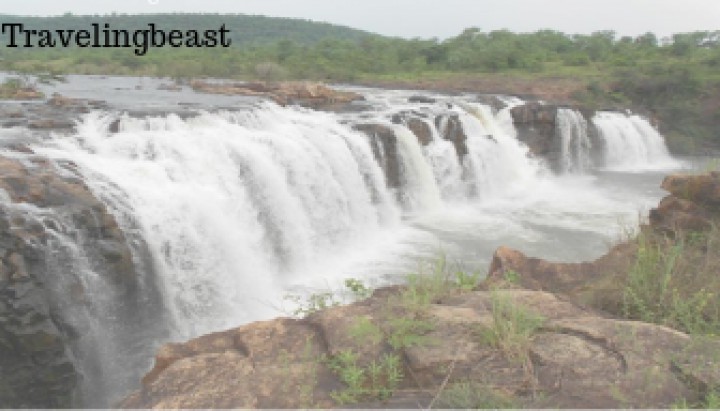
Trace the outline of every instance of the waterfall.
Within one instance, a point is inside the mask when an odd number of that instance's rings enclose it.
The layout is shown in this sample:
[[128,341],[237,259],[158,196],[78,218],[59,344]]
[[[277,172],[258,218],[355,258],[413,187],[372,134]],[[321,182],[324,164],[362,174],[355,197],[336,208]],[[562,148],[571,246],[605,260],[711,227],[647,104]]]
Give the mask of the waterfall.
[[[154,336],[134,330],[115,342],[135,338],[152,347],[134,354],[143,361],[141,365],[114,351],[139,345],[137,341],[124,347],[100,342],[103,337],[113,339],[135,321],[118,310],[113,313],[93,312],[92,327],[83,328],[100,353],[79,366],[84,370],[96,368],[98,372],[86,372],[85,390],[98,391],[98,375],[119,394],[134,384],[145,369],[158,342],[184,339],[279,314],[277,304],[288,285],[310,276],[317,263],[364,240],[368,234],[399,223],[399,211],[385,185],[383,176],[364,135],[338,123],[333,115],[278,107],[267,103],[252,110],[229,113],[206,113],[184,120],[174,115],[141,119],[121,116],[117,134],[107,131],[116,116],[95,112],[84,116],[74,135],[57,137],[33,150],[56,160],[73,161],[96,196],[106,201],[125,233],[142,238],[151,262],[143,276],[153,277],[160,294],[154,301],[130,303],[137,311],[154,310],[147,318],[158,318],[155,311],[162,310],[165,324],[149,325],[142,321],[142,327],[167,330]],[[74,266],[56,265],[79,276],[89,299],[98,302],[111,300],[115,303],[99,304],[112,311],[117,304],[77,245],[62,241]],[[113,377],[119,366],[132,376],[121,382]],[[92,352],[84,344],[79,351]]]
[[127,208],[117,212],[135,216],[149,247],[162,280],[163,296],[181,337],[196,335],[269,315],[268,309],[257,303],[258,296],[273,295],[272,290],[280,288],[289,273],[301,271],[326,254],[361,240],[366,232],[397,221],[398,212],[384,184],[382,175],[364,136],[342,126],[330,115],[281,108],[268,104],[253,110],[231,113],[203,114],[196,118],[183,120],[173,115],[163,118],[122,118],[118,134],[107,133],[108,117],[97,113],[87,116],[74,137],[56,140],[56,149],[45,149],[45,154],[74,161],[90,175],[98,174],[113,185],[88,182],[104,198],[109,189],[126,198]]
[[403,126],[394,126],[393,130],[398,142],[398,152],[402,166],[402,175],[404,182],[404,196],[405,202],[411,210],[431,210],[439,208],[441,204],[440,191],[430,164],[424,156],[417,138],[410,130]]
[[476,196],[482,199],[495,196],[530,183],[540,175],[541,171],[540,165],[529,157],[527,147],[517,140],[509,113],[509,107],[502,110],[495,117],[489,106],[469,103],[462,105],[463,109],[460,118],[467,136],[468,155],[465,161],[465,166],[469,176],[467,182],[471,196]]
[[591,121],[597,128],[599,137],[604,147],[603,164],[606,168],[614,170],[631,171],[654,169],[660,169],[677,167],[678,163],[670,157],[663,137],[650,124],[647,120],[637,115],[627,115],[615,112],[597,112]]
[[424,154],[430,165],[442,198],[445,200],[464,200],[466,197],[464,193],[462,178],[463,172],[462,165],[454,147],[450,141],[441,138],[438,130],[432,122],[428,121],[424,121],[431,133],[432,140],[424,149]]
[[560,161],[559,168],[562,173],[583,173],[589,170],[592,166],[590,152],[592,146],[588,135],[587,122],[584,118],[581,113],[575,110],[561,108],[557,110],[556,125],[557,132],[560,138]]
[[[275,303],[293,284],[309,284],[331,271],[338,278],[347,274],[334,265],[334,259],[352,254],[355,259],[365,258],[361,248],[373,248],[388,233],[416,229],[402,220],[453,209],[447,203],[468,203],[473,207],[489,199],[516,202],[529,188],[548,187],[549,171],[517,138],[510,111],[520,100],[505,99],[506,107],[496,112],[489,106],[457,95],[419,106],[376,104],[372,113],[326,113],[265,103],[236,111],[202,112],[185,120],[174,114],[136,118],[116,113],[92,112],[81,117],[74,134],[54,135],[30,148],[36,153],[57,161],[76,164],[78,175],[113,214],[128,242],[140,278],[134,299],[115,291],[103,278],[91,254],[95,244],[72,233],[72,222],[59,219],[55,224],[64,229],[52,235],[48,254],[49,275],[71,282],[57,289],[58,296],[79,282],[91,303],[81,309],[66,307],[82,337],[78,343],[80,368],[86,376],[85,390],[103,398],[90,400],[89,405],[102,406],[127,392],[150,362],[151,355],[160,343],[189,338],[279,314]],[[641,117],[599,112],[592,121],[597,128],[606,166],[613,168],[642,168],[672,163],[661,136]],[[577,110],[558,109],[556,126],[561,142],[561,172],[582,174],[592,167],[588,124]],[[403,114],[422,120],[430,135],[421,142],[402,121],[390,123],[399,106]],[[383,127],[383,136],[369,136],[352,128],[361,124]],[[397,171],[390,182],[388,163]]]

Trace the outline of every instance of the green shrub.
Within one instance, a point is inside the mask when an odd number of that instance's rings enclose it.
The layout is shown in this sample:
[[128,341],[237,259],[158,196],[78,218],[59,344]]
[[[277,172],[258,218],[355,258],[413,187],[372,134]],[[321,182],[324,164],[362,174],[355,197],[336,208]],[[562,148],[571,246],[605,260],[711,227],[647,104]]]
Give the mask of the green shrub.
[[710,291],[718,287],[717,269],[720,265],[720,252],[716,249],[720,241],[720,233],[714,228],[707,233],[695,232],[680,234],[673,238],[668,238],[652,233],[641,233],[636,240],[638,249],[636,259],[629,271],[623,294],[623,313],[625,317],[668,326],[687,332],[705,334],[720,332],[720,305],[717,294]]
[[366,366],[359,366],[357,354],[351,350],[344,350],[324,362],[330,368],[346,386],[343,390],[331,392],[331,397],[337,402],[342,405],[357,403],[362,400],[383,400],[389,398],[396,389],[403,378],[400,358],[394,354],[387,354]]

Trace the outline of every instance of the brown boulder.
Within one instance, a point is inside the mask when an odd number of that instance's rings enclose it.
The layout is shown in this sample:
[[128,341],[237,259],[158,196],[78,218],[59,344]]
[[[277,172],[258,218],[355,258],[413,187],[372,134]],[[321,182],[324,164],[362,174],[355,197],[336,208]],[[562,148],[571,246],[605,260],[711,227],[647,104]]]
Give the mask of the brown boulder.
[[537,258],[528,257],[519,251],[502,246],[495,251],[488,274],[486,285],[512,282],[521,287],[533,290],[541,290],[557,293],[577,303],[615,313],[619,311],[623,293],[618,286],[618,281],[624,278],[625,274],[635,255],[635,245],[624,243],[612,248],[607,254],[592,262],[572,263],[556,263]]
[[662,188],[666,190],[672,194],[662,199],[657,208],[651,210],[649,214],[649,220],[651,227],[663,233],[672,234],[690,231],[702,231],[712,228],[713,220],[720,217],[720,172],[712,172],[704,175],[669,175],[662,181]]
[[694,202],[680,198],[671,195],[666,197],[659,203],[658,207],[651,210],[649,214],[649,221],[652,227],[660,231],[668,233],[672,233],[684,231],[700,231],[708,229],[712,226],[711,214],[705,209]]
[[720,172],[712,172],[704,175],[672,175],[665,177],[662,183],[662,188],[666,190],[676,197],[696,203],[699,205],[705,205],[713,207],[720,206]]

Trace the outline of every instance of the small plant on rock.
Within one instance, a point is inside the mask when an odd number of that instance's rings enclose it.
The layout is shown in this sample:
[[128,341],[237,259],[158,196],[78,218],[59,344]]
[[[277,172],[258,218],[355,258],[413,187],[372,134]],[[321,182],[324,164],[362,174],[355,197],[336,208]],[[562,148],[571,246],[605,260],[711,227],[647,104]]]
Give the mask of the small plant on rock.
[[314,293],[307,297],[295,294],[285,295],[284,300],[291,302],[296,307],[291,312],[292,315],[296,317],[304,317],[321,310],[334,306],[338,306],[340,302],[332,292],[323,292],[321,293]]
[[387,354],[378,360],[374,360],[366,366],[359,365],[357,354],[351,350],[345,350],[325,361],[328,368],[335,373],[346,386],[343,390],[331,392],[331,397],[337,402],[342,405],[357,403],[362,400],[384,400],[390,397],[397,388],[403,377],[400,358],[394,354]]
[[389,327],[388,343],[396,350],[409,347],[422,345],[428,343],[430,339],[425,335],[434,329],[435,325],[431,321],[405,317],[391,318],[388,323]]
[[518,408],[517,404],[514,403],[510,396],[504,394],[486,385],[475,382],[458,382],[450,385],[439,394],[436,402],[437,408],[450,409],[497,409]]
[[530,366],[529,351],[531,337],[543,324],[545,320],[542,316],[534,313],[527,308],[517,303],[501,292],[496,290],[491,294],[492,312],[493,322],[491,327],[480,329],[482,339],[487,343],[502,350],[509,359],[517,360],[525,365]]

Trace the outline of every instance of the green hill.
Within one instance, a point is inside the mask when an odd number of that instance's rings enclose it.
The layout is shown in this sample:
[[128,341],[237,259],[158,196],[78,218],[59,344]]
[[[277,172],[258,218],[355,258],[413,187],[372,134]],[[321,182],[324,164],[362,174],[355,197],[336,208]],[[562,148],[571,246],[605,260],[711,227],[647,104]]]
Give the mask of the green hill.
[[[231,32],[230,37],[234,46],[239,47],[251,45],[260,46],[271,44],[284,39],[291,39],[299,45],[312,45],[324,39],[347,40],[352,41],[375,35],[364,31],[331,24],[307,20],[236,14],[176,14],[152,14],[130,15],[122,14],[83,16],[69,14],[51,17],[37,17],[0,15],[0,23],[23,23],[26,29],[48,29],[52,30],[63,29],[88,29],[92,23],[108,23],[111,27],[131,30],[148,28],[148,23],[154,23],[158,26],[166,29],[197,30],[216,29],[223,23]],[[7,40],[4,35],[1,41]]]

